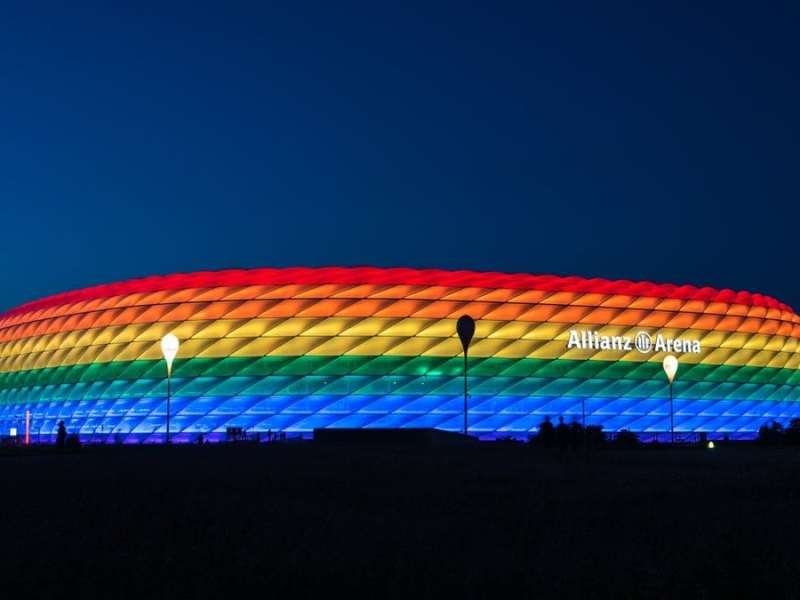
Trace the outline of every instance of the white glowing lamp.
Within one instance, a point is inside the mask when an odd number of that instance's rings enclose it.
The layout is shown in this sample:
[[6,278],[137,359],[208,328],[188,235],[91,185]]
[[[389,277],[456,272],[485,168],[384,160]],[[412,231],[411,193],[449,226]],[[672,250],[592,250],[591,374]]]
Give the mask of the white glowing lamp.
[[180,344],[178,339],[174,334],[170,333],[161,338],[161,350],[167,364],[167,370],[168,376],[171,376],[172,365],[175,357],[176,357]]
[[672,384],[678,369],[678,359],[672,355],[667,355],[663,360],[663,368],[666,375],[670,384]]

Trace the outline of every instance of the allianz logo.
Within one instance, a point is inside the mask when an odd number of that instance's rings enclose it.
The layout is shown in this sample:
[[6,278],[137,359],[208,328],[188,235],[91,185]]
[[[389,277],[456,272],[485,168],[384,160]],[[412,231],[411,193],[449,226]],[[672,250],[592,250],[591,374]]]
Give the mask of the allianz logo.
[[652,352],[691,353],[698,354],[702,352],[700,341],[679,338],[671,338],[658,334],[653,337],[648,332],[640,331],[634,336],[614,336],[602,335],[594,331],[580,331],[570,330],[567,349],[585,349],[631,351],[635,350],[643,354],[648,354]]

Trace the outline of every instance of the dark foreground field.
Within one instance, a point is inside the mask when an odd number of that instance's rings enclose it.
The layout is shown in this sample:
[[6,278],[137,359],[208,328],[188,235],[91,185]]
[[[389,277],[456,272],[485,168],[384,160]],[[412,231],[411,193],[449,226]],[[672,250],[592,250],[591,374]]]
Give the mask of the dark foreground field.
[[469,598],[496,597],[524,592],[520,597],[793,598],[800,588],[800,451],[789,449],[740,448],[604,451],[584,460],[581,455],[552,453],[496,443],[458,449],[397,449],[333,448],[306,443],[200,447],[85,448],[79,455],[0,456],[2,566],[0,598],[23,585],[29,598],[72,595],[83,598],[239,596],[244,587],[253,591],[243,596],[265,598],[291,590],[291,597],[336,597],[343,588],[352,595],[376,597]]

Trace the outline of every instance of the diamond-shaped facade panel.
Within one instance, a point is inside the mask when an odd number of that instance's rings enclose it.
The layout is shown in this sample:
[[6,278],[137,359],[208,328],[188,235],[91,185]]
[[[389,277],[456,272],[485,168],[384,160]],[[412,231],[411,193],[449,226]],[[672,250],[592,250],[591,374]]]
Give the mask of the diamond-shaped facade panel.
[[459,316],[469,313],[478,323],[469,354],[469,431],[479,435],[528,437],[545,418],[583,419],[611,431],[664,432],[670,428],[669,387],[661,366],[664,355],[674,354],[680,362],[673,389],[675,432],[752,437],[763,423],[800,417],[800,320],[790,307],[763,295],[727,290],[583,278],[455,271],[363,268],[295,268],[208,272],[146,278],[75,291],[34,301],[0,315],[0,433],[23,432],[28,411],[32,439],[53,439],[59,421],[88,440],[144,442],[162,441],[166,435],[167,377],[159,340],[172,332],[181,342],[171,378],[170,428],[175,441],[223,438],[227,427],[240,427],[247,432],[310,433],[315,427],[435,427],[457,431],[463,425],[463,353],[454,327]]

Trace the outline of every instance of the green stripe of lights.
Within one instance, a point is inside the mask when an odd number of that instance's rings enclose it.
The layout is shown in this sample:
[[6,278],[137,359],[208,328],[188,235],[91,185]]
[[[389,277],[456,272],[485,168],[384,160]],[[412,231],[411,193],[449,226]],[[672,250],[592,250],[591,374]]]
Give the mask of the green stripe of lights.
[[[418,394],[459,395],[462,391],[463,357],[300,356],[214,359],[195,358],[176,361],[173,377],[173,390],[176,395],[193,396],[348,394],[380,395],[395,394]],[[660,363],[588,360],[476,358],[470,360],[471,393],[475,395],[645,397],[666,395],[666,381]],[[158,396],[166,393],[166,374],[164,361],[134,361],[76,365],[0,374],[0,404],[34,401],[79,400],[85,397],[117,398]],[[686,364],[679,369],[675,392],[688,398],[800,400],[800,370],[780,368]]]

